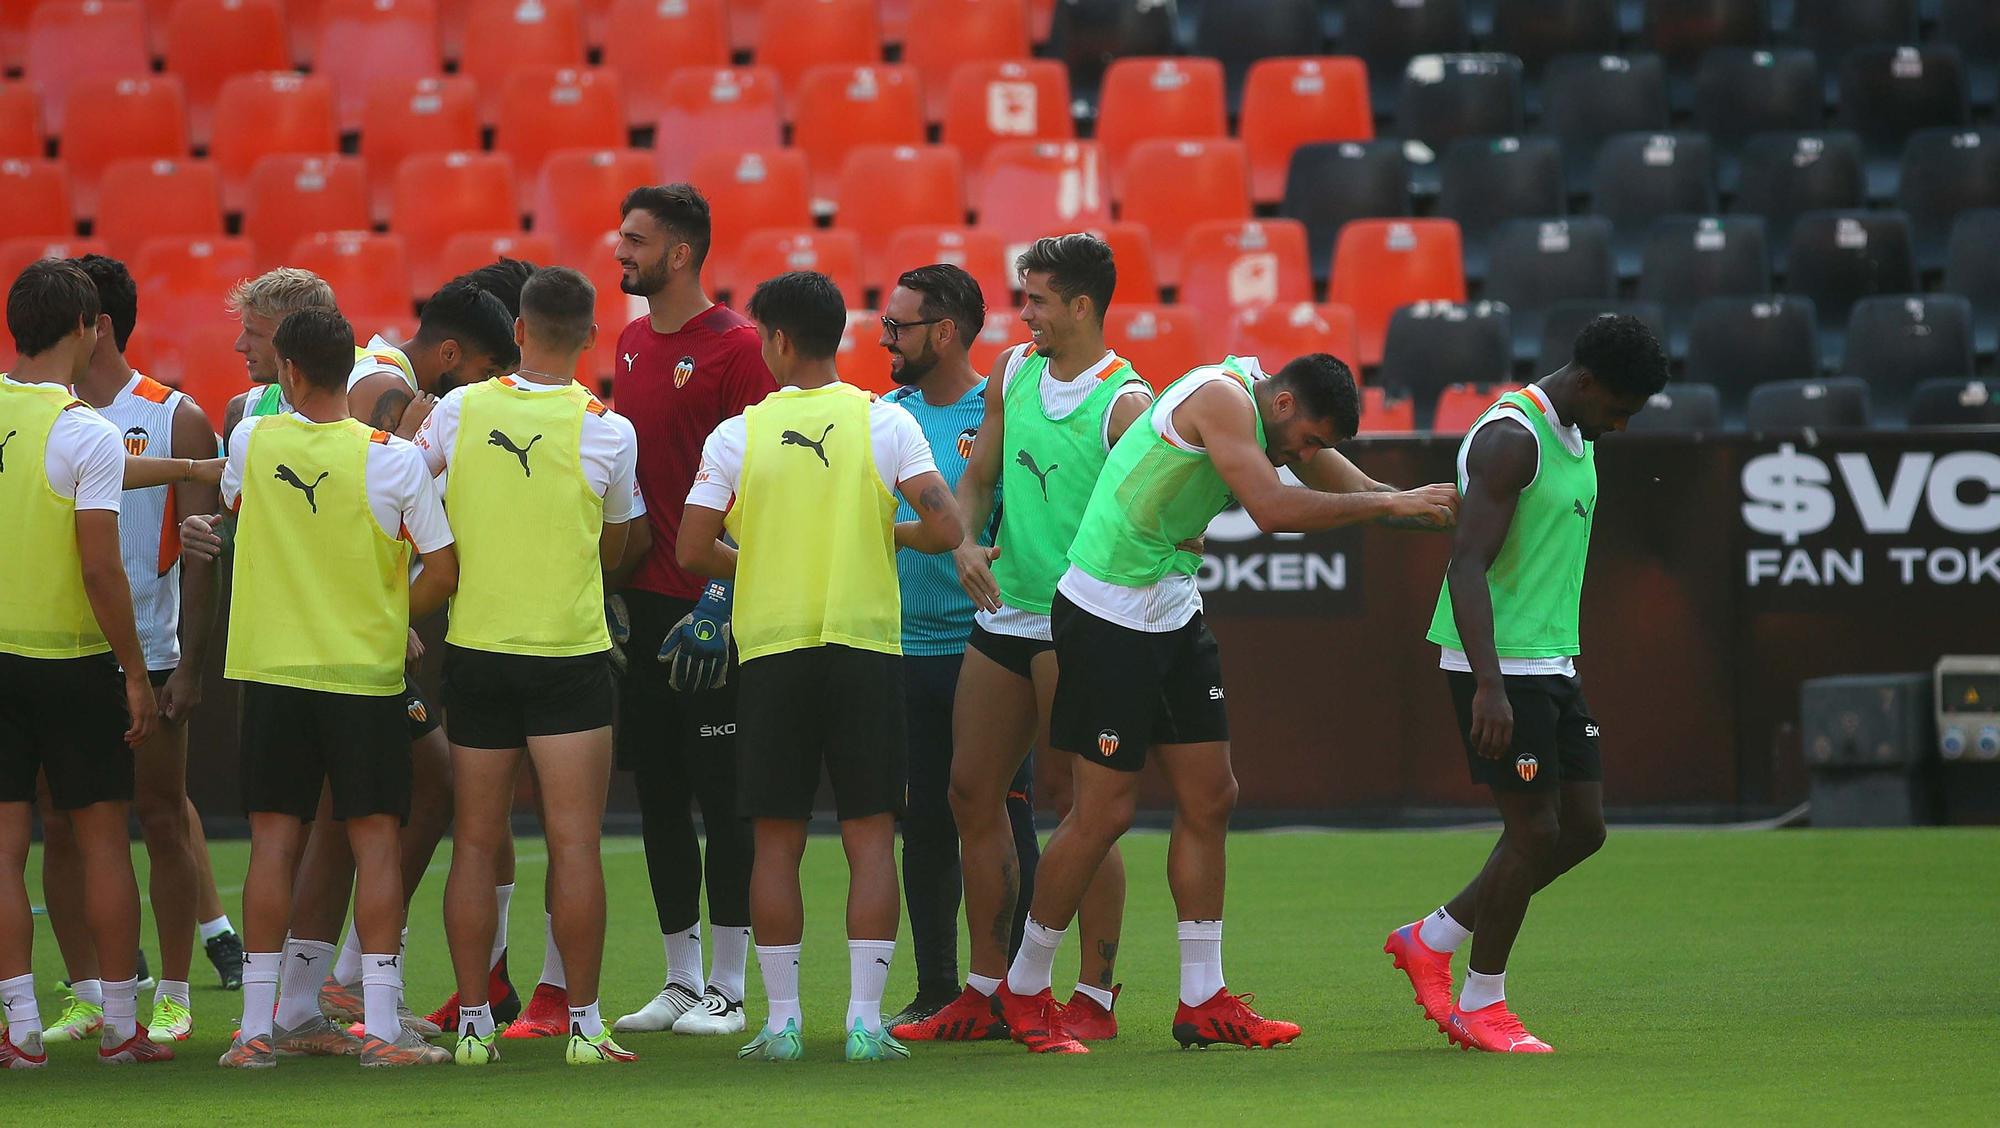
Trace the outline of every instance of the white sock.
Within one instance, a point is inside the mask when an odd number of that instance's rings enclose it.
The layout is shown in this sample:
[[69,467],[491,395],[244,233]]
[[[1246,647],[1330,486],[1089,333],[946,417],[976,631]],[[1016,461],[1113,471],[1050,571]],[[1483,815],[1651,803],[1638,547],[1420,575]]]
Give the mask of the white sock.
[[199,922],[198,927],[200,940],[204,943],[216,936],[233,932],[233,926],[228,916],[225,914],[208,921]]
[[663,936],[667,965],[667,983],[680,983],[697,996],[703,993],[705,986],[702,974],[703,955],[700,937],[700,926],[698,920],[689,927]]
[[1053,964],[1064,930],[1050,929],[1030,916],[1026,923],[1023,942],[1006,978],[1009,990],[1015,995],[1030,996],[1052,988]]
[[401,953],[363,953],[363,979],[366,1034],[394,1043],[400,1035],[400,1020],[397,1011],[402,989]]
[[801,944],[770,946],[756,945],[756,953],[766,993],[769,1014],[765,1029],[774,1031],[782,1030],[788,1020],[803,1023],[799,999],[799,964]]
[[1180,956],[1180,999],[1187,1006],[1197,1006],[1207,1001],[1225,986],[1221,960],[1222,924],[1221,920],[1179,921],[1178,929]]
[[170,999],[184,1007],[191,1006],[190,986],[188,982],[181,981],[159,980],[155,990],[155,1006],[162,1000]]
[[857,1019],[870,1034],[879,1034],[882,1029],[881,1005],[896,946],[894,939],[882,940],[850,940],[850,999],[845,1026],[851,1030]]
[[1113,1007],[1115,997],[1112,992],[1084,984],[1080,982],[1076,985],[1075,992],[1095,1001],[1099,1006],[1109,1012]]
[[573,1032],[580,1032],[585,1038],[595,1038],[602,1034],[604,1029],[599,1010],[599,1004],[595,1001],[583,1006],[573,1006],[569,1008],[570,1022]]
[[968,973],[966,977],[967,986],[988,997],[992,996],[1002,981],[1002,978],[985,976],[974,973]]
[[461,1004],[459,1008],[459,1030],[462,1037],[481,1037],[493,1031],[493,1019],[491,1015],[491,1003],[475,1006],[468,1006]]
[[273,1031],[273,1008],[279,996],[279,972],[283,957],[279,952],[262,953],[248,952],[244,955],[243,976],[243,1012],[240,1024],[242,1041],[247,1042],[258,1036],[270,1036]]
[[0,982],[0,1014],[4,1014],[7,1025],[5,1036],[11,1038],[15,1045],[20,1045],[29,1039],[40,1034],[43,1029],[34,989],[34,978],[31,972]]
[[121,981],[107,981],[103,982],[105,1017],[105,1030],[114,1040],[114,1044],[120,1044],[132,1038],[136,1032],[137,990],[137,976]]
[[362,974],[362,956],[360,940],[354,926],[350,922],[332,971],[334,980],[344,986],[351,987],[359,982]]
[[1505,973],[1486,974],[1469,970],[1459,996],[1458,1008],[1461,1013],[1470,1013],[1505,999],[1504,988]]
[[333,944],[312,940],[288,940],[285,946],[281,977],[282,987],[278,998],[279,1008],[275,1020],[279,1028],[295,1029],[309,1022],[321,1014],[318,1001],[319,989],[330,971],[335,951]]
[[566,974],[553,929],[553,916],[545,912],[545,943],[543,967],[538,982],[560,988],[566,989]]
[[751,937],[750,928],[733,926],[712,926],[710,972],[707,986],[733,1001],[740,1002],[744,997],[747,955]]
[[1426,947],[1438,952],[1448,954],[1454,953],[1471,936],[1471,932],[1450,915],[1445,907],[1441,906],[1422,920],[1419,927],[1418,938]]
[[488,964],[489,968],[497,966],[508,945],[509,921],[511,901],[515,888],[513,883],[496,886],[495,893],[497,908],[497,924]]
[[98,979],[75,980],[71,985],[71,991],[79,1001],[102,1008],[104,1000],[102,981]]

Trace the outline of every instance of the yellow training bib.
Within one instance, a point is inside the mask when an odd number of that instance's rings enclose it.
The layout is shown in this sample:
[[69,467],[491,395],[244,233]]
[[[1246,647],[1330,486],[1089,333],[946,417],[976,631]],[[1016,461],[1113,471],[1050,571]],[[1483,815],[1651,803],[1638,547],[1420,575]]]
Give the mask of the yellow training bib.
[[60,496],[48,481],[45,458],[50,435],[64,410],[89,410],[65,390],[52,386],[19,384],[0,380],[0,523],[6,530],[0,534],[0,652],[34,658],[61,659],[105,653],[110,650],[83,588],[74,499]]

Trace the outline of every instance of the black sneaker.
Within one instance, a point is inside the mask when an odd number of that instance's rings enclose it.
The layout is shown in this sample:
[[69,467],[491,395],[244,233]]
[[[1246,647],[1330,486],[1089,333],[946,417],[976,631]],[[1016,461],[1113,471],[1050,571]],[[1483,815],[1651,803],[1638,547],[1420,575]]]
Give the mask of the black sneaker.
[[886,1020],[886,1026],[921,1023],[931,1018],[959,997],[959,992],[956,987],[942,992],[919,990],[915,998],[897,1014]]
[[152,974],[144,951],[140,949],[136,954],[135,971],[136,986],[139,991],[149,990],[157,986],[157,981]]
[[[507,963],[508,955],[507,950],[503,949],[500,959],[490,972],[489,989],[491,1012],[497,1029],[504,1030],[520,1016],[523,1006],[521,999],[510,980]],[[494,990],[496,982],[500,989]]]
[[238,990],[242,987],[244,950],[239,935],[232,930],[221,933],[207,940],[204,945],[207,957],[219,975],[221,988],[225,990]]

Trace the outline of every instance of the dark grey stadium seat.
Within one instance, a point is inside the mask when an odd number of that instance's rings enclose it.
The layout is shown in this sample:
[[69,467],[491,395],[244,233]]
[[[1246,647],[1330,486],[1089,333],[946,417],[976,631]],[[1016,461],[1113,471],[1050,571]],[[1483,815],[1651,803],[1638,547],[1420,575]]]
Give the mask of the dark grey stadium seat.
[[1842,372],[1869,384],[1872,402],[1884,417],[1900,418],[1914,386],[1929,378],[1970,379],[1975,371],[1970,307],[1964,298],[1954,295],[1909,294],[1868,297],[1856,303],[1849,319]]
[[1751,393],[1745,415],[1746,426],[1753,431],[1785,431],[1809,428],[1866,428],[1869,423],[1868,387],[1861,381],[1847,376],[1821,380],[1776,381],[1759,385]]
[[1931,272],[1943,268],[1952,224],[1960,213],[1976,208],[2000,207],[2000,128],[1987,127],[1975,129],[1925,129],[1911,135],[1904,150],[1896,204],[1910,217],[1918,269]]
[[1595,167],[1592,211],[1612,221],[1614,252],[1620,277],[1637,276],[1644,239],[1653,221],[1660,216],[1678,214],[1706,214],[1717,210],[1712,151],[1707,138],[1699,133],[1624,134],[1608,139],[1600,149]]
[[1409,176],[1401,144],[1392,140],[1368,142],[1328,142],[1305,145],[1296,150],[1288,168],[1286,187],[1278,214],[1301,221],[1307,228],[1310,260],[1315,279],[1324,281],[1330,273],[1332,252],[1341,226],[1353,219],[1410,215]]
[[1657,303],[1625,300],[1585,300],[1556,301],[1548,307],[1543,318],[1540,350],[1535,362],[1535,371],[1538,376],[1556,371],[1571,362],[1575,338],[1591,320],[1611,313],[1637,317],[1663,341],[1666,333],[1664,316]]
[[1759,134],[1747,142],[1741,159],[1738,191],[1731,210],[1765,217],[1767,237],[1774,254],[1774,267],[1781,273],[1786,270],[1792,228],[1797,218],[1808,211],[1861,208],[1866,203],[1866,184],[1860,140],[1847,130],[1800,133]]
[[1768,42],[1772,25],[1768,0],[1646,0],[1643,42],[1662,55],[1668,64],[1671,96],[1676,109],[1684,108],[1691,102],[1692,86],[1689,80],[1702,54],[1712,48],[1727,46],[1760,47]]
[[1085,104],[1093,116],[1103,73],[1115,57],[1173,55],[1179,53],[1175,11],[1172,5],[1144,3],[1139,0],[1068,0],[1056,5],[1046,54],[1064,63],[1069,71],[1072,96]]
[[[1476,53],[1425,56],[1413,61],[1402,76],[1400,101],[1396,114],[1397,132],[1407,139],[1422,142],[1434,156],[1442,154],[1452,141],[1465,137],[1520,135],[1523,123],[1522,78],[1519,60],[1504,54]],[[1437,171],[1434,163],[1413,168],[1419,189],[1435,188]]]
[[1512,314],[1514,356],[1519,359],[1532,358],[1540,345],[1543,319],[1550,305],[1567,299],[1608,300],[1617,296],[1608,222],[1596,216],[1579,216],[1566,219],[1525,219],[1506,222],[1494,234],[1484,297],[1507,304]]
[[1880,45],[1856,48],[1842,59],[1839,66],[1840,107],[1837,120],[1861,138],[1867,165],[1870,197],[1884,199],[1894,195],[1902,147],[1909,134],[1921,128],[1966,125],[1969,111],[1964,71],[1958,51],[1949,45],[1931,44],[1920,46]]
[[1490,254],[1490,237],[1498,225],[1512,218],[1560,216],[1567,210],[1561,152],[1554,139],[1540,136],[1492,138],[1464,138],[1451,144],[1440,164],[1441,184],[1435,214],[1456,220],[1460,225],[1466,275],[1471,280],[1484,279]]
[[1378,114],[1395,115],[1400,84],[1408,60],[1419,55],[1462,52],[1471,46],[1463,0],[1350,0],[1344,6],[1342,52],[1361,57],[1368,67],[1374,109]]
[[1541,83],[1545,98],[1541,131],[1554,135],[1563,147],[1566,182],[1571,193],[1588,194],[1591,190],[1593,164],[1603,141],[1620,133],[1664,131],[1670,123],[1663,65],[1658,55],[1567,54],[1551,60]]
[[1718,47],[1703,55],[1694,78],[1694,125],[1709,135],[1716,151],[1720,186],[1726,194],[1736,190],[1743,150],[1753,136],[1761,133],[1812,131],[1824,125],[1822,81],[1817,56],[1805,48],[1760,48]]
[[1499,0],[1492,13],[1491,30],[1485,41],[1493,49],[1516,55],[1522,61],[1527,82],[1527,103],[1531,115],[1546,103],[1537,95],[1541,88],[1539,80],[1552,59],[1569,53],[1607,54],[1619,51],[1619,30],[1617,0]]
[[1202,5],[1196,20],[1192,54],[1217,58],[1224,65],[1230,113],[1234,114],[1240,107],[1243,82],[1250,65],[1264,57],[1320,54],[1322,45],[1317,0],[1213,0]]
[[1722,296],[1757,296],[1771,291],[1771,274],[1764,224],[1757,216],[1737,215],[1729,216],[1672,216],[1656,221],[1646,241],[1637,296],[1661,305],[1667,319],[1667,347],[1675,359],[1685,356],[1687,333],[1696,305],[1708,298]]
[[1509,316],[1506,306],[1484,301],[1476,303],[1423,302],[1399,308],[1391,318],[1377,380],[1391,395],[1409,395],[1417,406],[1419,429],[1431,426],[1429,412],[1442,388],[1459,383],[1489,384],[1510,381],[1512,374]]
[[1965,62],[1970,100],[1976,107],[1992,107],[2000,96],[2000,5],[1990,0],[1941,0],[1937,16],[1936,39],[1957,46]]
[[1979,209],[1962,213],[1954,224],[1949,238],[1943,279],[1940,290],[1967,298],[1972,307],[1975,329],[1975,348],[1980,355],[1991,355],[2000,345],[2000,254],[1995,253],[2000,246],[2000,209]]
[[2000,426],[2000,384],[1970,379],[1933,379],[1922,382],[1912,392],[1906,419],[1907,426]]
[[1628,421],[1626,433],[1643,434],[1682,433],[1719,430],[1723,424],[1718,391],[1710,384],[1673,382],[1650,398],[1645,408]]
[[1917,289],[1917,277],[1911,252],[1908,219],[1900,212],[1854,211],[1809,212],[1794,225],[1788,258],[1786,290],[1812,299],[1819,319],[1822,358],[1837,366],[1849,312],[1856,301],[1872,295],[1909,293]]
[[[1829,60],[1837,60],[1856,48],[1875,45],[1915,43],[1919,34],[1915,0],[1808,0],[1794,8],[1791,39]],[[1838,97],[1837,90],[1828,88],[1829,97]]]
[[1727,417],[1741,416],[1750,389],[1762,381],[1817,378],[1821,368],[1816,317],[1811,300],[1794,296],[1769,295],[1756,298],[1715,298],[1698,305],[1691,323],[1685,369],[1688,379],[1717,386]]

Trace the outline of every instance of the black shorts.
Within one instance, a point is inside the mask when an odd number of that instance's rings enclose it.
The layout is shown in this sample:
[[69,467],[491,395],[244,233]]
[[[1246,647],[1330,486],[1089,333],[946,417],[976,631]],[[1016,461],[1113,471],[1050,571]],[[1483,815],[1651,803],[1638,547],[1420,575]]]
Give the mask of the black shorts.
[[148,671],[148,680],[155,690],[161,689],[175,672],[177,668],[167,668],[165,669]]
[[673,598],[645,591],[629,590],[623,593],[631,623],[631,635],[624,647],[628,668],[617,686],[615,749],[617,767],[634,771],[665,758],[673,762],[690,762],[697,758],[734,757],[737,731],[737,705],[740,668],[732,658],[723,686],[694,694],[677,691],[668,683],[669,666],[656,659],[667,632],[692,610],[695,600]]
[[990,632],[975,623],[967,645],[1022,679],[1031,679],[1032,660],[1037,656],[1054,650],[1054,642]]
[[246,813],[280,813],[311,821],[315,816],[323,784],[330,784],[334,819],[390,814],[406,820],[409,811],[412,775],[409,728],[404,695],[366,696],[245,682],[241,726],[242,792]]
[[115,659],[108,654],[65,659],[40,659],[0,653],[0,802],[35,802],[37,772],[46,773],[52,804],[58,810],[74,810],[109,801],[131,801],[134,791],[134,754],[123,738],[129,724],[123,678]]
[[761,657],[742,664],[742,715],[738,735],[738,815],[745,818],[809,819],[823,767],[833,789],[837,817],[843,821],[886,813],[901,816],[904,804],[907,745],[907,720],[901,656],[826,644]]
[[1110,622],[1077,607],[1058,591],[1054,600],[1052,620],[1060,671],[1051,712],[1050,745],[1119,771],[1136,772],[1143,768],[1147,749],[1154,745],[1220,742],[1229,739],[1218,643],[1199,612],[1185,625],[1168,632],[1144,632]]
[[1515,721],[1510,755],[1494,760],[1479,755],[1471,742],[1472,703],[1477,679],[1469,672],[1446,671],[1473,782],[1495,788],[1519,791],[1554,789],[1564,782],[1599,782],[1603,779],[1599,743],[1599,726],[1589,712],[1578,678],[1559,675],[1509,676],[1502,678]]
[[606,652],[577,656],[551,657],[497,653],[447,645],[444,659],[443,696],[446,707],[448,737],[454,745],[468,748],[517,749],[526,747],[527,738],[586,732],[610,726],[617,706]]
[[403,700],[407,723],[408,738],[413,743],[438,730],[442,725],[442,718],[414,684],[406,684],[406,692]]

